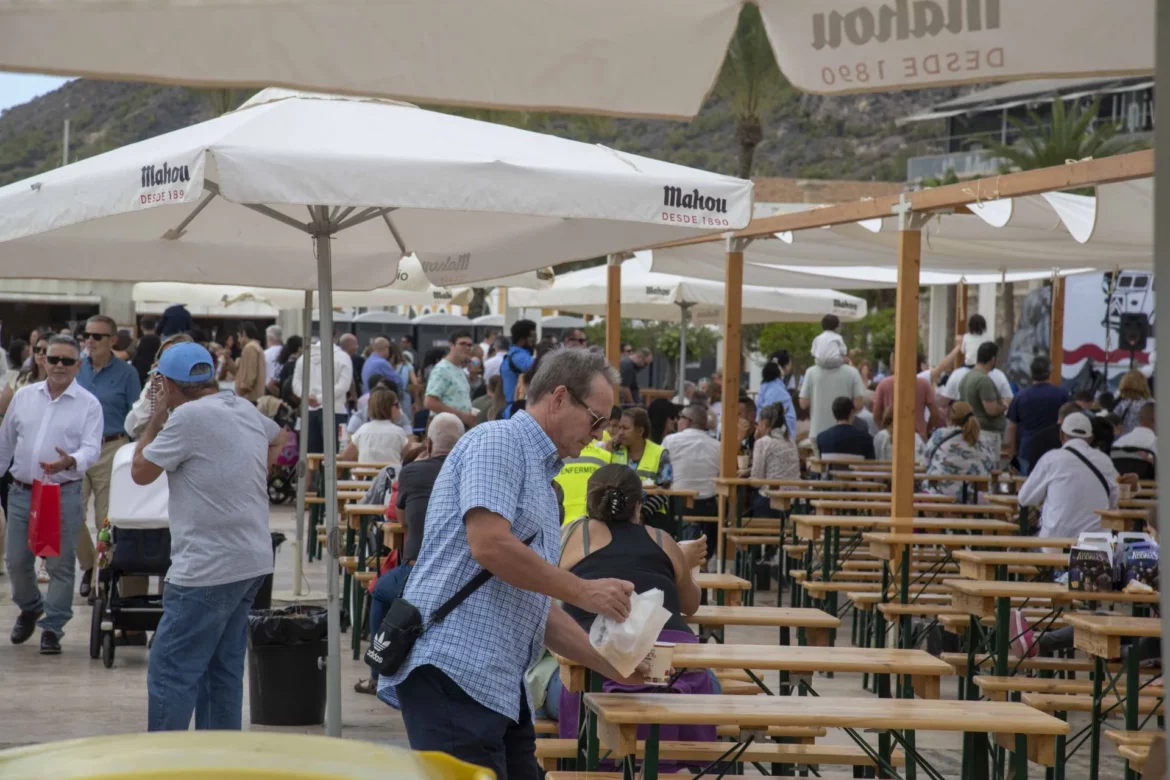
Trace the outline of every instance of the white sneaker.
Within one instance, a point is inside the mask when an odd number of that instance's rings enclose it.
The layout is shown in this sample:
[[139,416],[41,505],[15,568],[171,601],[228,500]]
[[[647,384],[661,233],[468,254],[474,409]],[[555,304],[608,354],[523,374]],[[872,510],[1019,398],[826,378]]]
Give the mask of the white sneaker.
[[46,562],[44,558],[40,558],[37,573],[37,579],[38,583],[46,583],[50,582],[50,576],[47,570]]

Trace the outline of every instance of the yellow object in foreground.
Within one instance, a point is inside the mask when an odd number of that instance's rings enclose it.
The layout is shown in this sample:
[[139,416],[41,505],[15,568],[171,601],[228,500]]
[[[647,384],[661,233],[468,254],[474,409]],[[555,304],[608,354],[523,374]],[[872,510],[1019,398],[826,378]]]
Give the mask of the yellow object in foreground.
[[170,780],[277,780],[494,780],[494,773],[439,753],[425,753],[351,740],[287,733],[187,731],[121,735],[54,742],[0,751],[0,780],[154,780],[161,777]]

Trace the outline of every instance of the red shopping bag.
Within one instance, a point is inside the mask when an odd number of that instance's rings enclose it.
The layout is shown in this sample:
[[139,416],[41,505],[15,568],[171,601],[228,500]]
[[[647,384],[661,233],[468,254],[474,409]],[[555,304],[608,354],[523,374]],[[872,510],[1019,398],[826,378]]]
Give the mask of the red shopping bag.
[[34,479],[29,520],[28,544],[31,551],[36,556],[51,557],[60,555],[61,535],[60,487],[56,484],[48,483]]

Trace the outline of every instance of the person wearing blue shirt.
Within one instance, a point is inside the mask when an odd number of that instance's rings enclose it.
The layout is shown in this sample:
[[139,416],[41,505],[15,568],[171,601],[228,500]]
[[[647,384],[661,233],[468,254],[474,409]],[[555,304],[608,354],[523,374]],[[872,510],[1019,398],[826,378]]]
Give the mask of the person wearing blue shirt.
[[[114,356],[113,347],[118,331],[116,322],[108,316],[98,315],[87,320],[84,333],[86,354],[82,360],[77,379],[78,384],[98,398],[103,412],[103,434],[101,455],[85,474],[83,482],[83,508],[88,506],[91,494],[94,498],[96,523],[100,526],[108,515],[110,485],[114,455],[126,441],[125,420],[141,392],[142,386],[138,372],[132,365]],[[77,560],[83,572],[79,589],[80,594],[86,597],[90,595],[96,555],[94,544],[87,528],[83,525],[78,536],[76,551]]]
[[512,344],[500,366],[500,371],[505,399],[509,403],[515,400],[515,393],[517,382],[520,376],[531,368],[535,359],[534,354],[537,327],[535,322],[526,319],[515,322],[511,327]]
[[426,533],[402,597],[419,610],[424,623],[466,583],[485,570],[493,575],[445,618],[424,631],[396,672],[378,677],[378,698],[399,705],[412,750],[441,751],[512,780],[538,780],[543,775],[536,762],[531,700],[525,686],[525,672],[548,649],[623,683],[640,684],[641,675],[625,680],[590,643],[588,635],[553,598],[620,622],[629,616],[634,584],[615,578],[585,580],[560,567],[560,503],[552,483],[567,458],[574,458],[602,432],[618,378],[603,356],[583,349],[558,349],[545,356],[528,390],[526,409],[506,421],[489,422],[464,433],[447,457],[434,484],[426,514]]
[[1072,400],[1067,390],[1049,383],[1051,368],[1050,358],[1044,356],[1036,356],[1030,366],[1032,384],[1014,396],[1007,412],[1006,442],[1009,449],[1016,454],[1022,475],[1028,475],[1033,464],[1025,457],[1029,450],[1028,445],[1035,435],[1057,423],[1060,407]]
[[364,362],[361,374],[361,385],[368,392],[373,389],[379,377],[384,377],[394,384],[396,390],[400,390],[399,373],[389,361],[390,343],[385,337],[378,337],[373,340],[371,352]]
[[795,407],[790,394],[784,385],[780,366],[774,362],[767,362],[762,369],[762,382],[756,399],[757,409],[756,420],[759,421],[761,411],[767,406],[773,403],[782,403],[787,427],[791,436],[795,441],[796,419]]

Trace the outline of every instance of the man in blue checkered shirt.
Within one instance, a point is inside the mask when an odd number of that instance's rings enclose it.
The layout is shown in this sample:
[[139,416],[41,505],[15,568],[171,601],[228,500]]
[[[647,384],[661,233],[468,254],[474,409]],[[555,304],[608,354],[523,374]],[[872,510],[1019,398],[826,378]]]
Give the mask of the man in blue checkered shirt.
[[545,355],[528,389],[526,410],[508,420],[484,424],[466,433],[448,456],[436,482],[428,505],[422,549],[402,596],[418,608],[424,620],[483,568],[495,575],[441,622],[424,633],[397,674],[379,680],[379,697],[400,702],[411,748],[445,752],[470,763],[492,769],[500,780],[539,780],[541,773],[534,758],[535,736],[524,680],[525,671],[547,648],[617,680],[623,679],[591,646],[587,635],[552,598],[619,620],[628,617],[633,584],[618,579],[584,580],[559,567],[559,504],[551,484],[566,457],[576,457],[606,425],[618,376],[602,355],[580,349],[560,349]]

